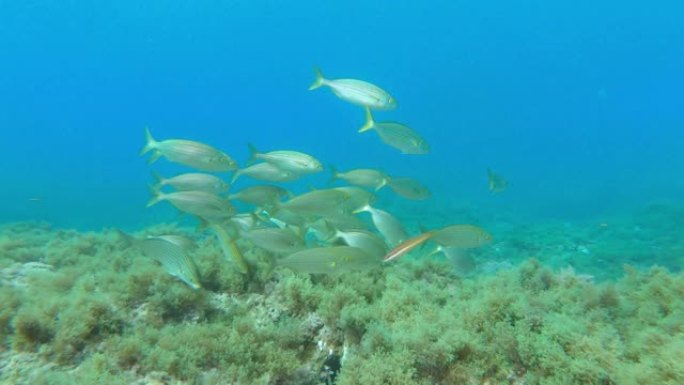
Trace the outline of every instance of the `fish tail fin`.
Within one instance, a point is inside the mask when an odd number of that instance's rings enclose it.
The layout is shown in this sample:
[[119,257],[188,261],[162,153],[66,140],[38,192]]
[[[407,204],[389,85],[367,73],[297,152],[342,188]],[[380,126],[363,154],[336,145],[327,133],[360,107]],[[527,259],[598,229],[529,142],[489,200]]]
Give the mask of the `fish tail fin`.
[[119,229],[115,229],[115,231],[121,240],[125,247],[129,247],[133,245],[136,239],[132,236]]
[[339,179],[339,172],[334,165],[330,164],[331,176],[329,183],[332,183]]
[[152,196],[148,202],[146,206],[146,207],[150,207],[158,203],[162,200],[163,200],[163,194],[161,193],[160,186],[150,185],[149,188],[150,193]]
[[253,144],[249,143],[248,142],[248,147],[250,155],[249,159],[247,161],[247,165],[252,164],[256,162],[259,152],[258,150]]
[[230,182],[231,187],[242,174],[242,173],[240,169],[239,169],[234,172]]
[[325,79],[321,71],[318,67],[314,67],[315,75],[315,79],[313,83],[309,86],[308,90],[314,90],[324,85],[325,83]]
[[358,214],[364,212],[371,212],[373,208],[368,204],[364,205],[364,206],[353,211],[352,210],[352,214]]
[[160,174],[154,171],[152,171],[152,175],[155,181],[155,183],[152,187],[156,190],[160,190],[164,184],[165,180]]
[[149,127],[145,126],[145,142],[146,142],[143,148],[141,149],[140,154],[141,156],[150,151],[156,149],[157,145],[158,142],[154,139],[150,131]]
[[373,129],[375,123],[370,109],[369,107],[365,107],[365,113],[366,119],[364,125],[357,131],[360,133]]

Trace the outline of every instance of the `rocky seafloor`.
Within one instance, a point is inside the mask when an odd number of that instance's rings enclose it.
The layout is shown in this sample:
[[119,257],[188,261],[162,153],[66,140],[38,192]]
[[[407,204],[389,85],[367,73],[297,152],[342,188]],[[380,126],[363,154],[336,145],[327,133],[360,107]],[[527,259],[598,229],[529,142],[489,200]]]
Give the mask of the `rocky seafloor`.
[[472,253],[476,266],[464,273],[443,258],[420,258],[420,253],[373,270],[333,276],[298,274],[285,269],[257,266],[249,276],[243,275],[224,258],[214,237],[172,224],[146,228],[135,235],[186,233],[200,245],[194,255],[201,274],[203,289],[193,290],[123,244],[114,229],[92,232],[53,228],[47,223],[16,223],[0,226],[0,383],[5,384],[423,384],[684,384],[684,244],[681,233],[684,215],[668,207],[653,206],[629,218],[597,220],[585,223],[506,224],[487,227],[495,236],[495,242]]

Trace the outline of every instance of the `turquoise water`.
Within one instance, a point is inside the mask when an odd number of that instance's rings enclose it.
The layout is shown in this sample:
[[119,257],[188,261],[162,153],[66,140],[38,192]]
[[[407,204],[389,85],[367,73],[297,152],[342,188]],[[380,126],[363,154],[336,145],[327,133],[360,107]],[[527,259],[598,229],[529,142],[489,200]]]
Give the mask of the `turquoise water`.
[[[149,125],[159,138],[184,137],[214,144],[244,163],[248,141],[263,149],[299,149],[341,168],[380,167],[398,175],[419,176],[435,193],[429,204],[440,208],[469,202],[496,211],[514,210],[517,216],[568,219],[631,211],[655,200],[681,201],[684,158],[680,149],[682,120],[679,93],[684,85],[681,16],[681,5],[676,2],[536,2],[359,2],[330,3],[258,1],[254,2],[116,2],[2,2],[0,16],[3,56],[0,66],[3,186],[0,197],[0,218],[6,221],[44,219],[56,224],[87,229],[154,222],[156,214],[145,210],[149,169],[137,153],[143,142],[143,126]],[[327,90],[307,92],[316,65],[330,78],[349,77],[369,80],[392,92],[399,101],[398,110],[377,115],[379,119],[405,122],[425,136],[434,149],[428,157],[402,156],[372,137],[355,134],[364,112],[331,96]],[[492,198],[486,192],[486,167],[491,167],[511,181],[507,194]],[[310,178],[302,186],[319,182]],[[42,201],[26,203],[32,197]]]
[[[301,385],[602,384],[684,384],[684,276],[684,171],[682,90],[684,86],[684,3],[621,1],[341,1],[337,2],[225,1],[0,1],[0,303],[0,384],[286,384]],[[326,170],[281,184],[294,195],[331,187],[331,169],[372,168],[418,181],[432,192],[428,200],[408,200],[383,187],[372,206],[391,212],[407,230],[406,238],[424,233],[433,237],[401,259],[380,263],[381,254],[356,266],[349,255],[315,268],[333,272],[313,275],[306,261],[288,265],[287,258],[247,238],[252,229],[225,236],[163,202],[146,209],[154,172],[167,177],[193,170],[162,158],[151,165],[141,153],[146,126],[157,139],[189,139],[216,146],[246,168],[251,144],[262,151],[297,150],[321,160]],[[393,111],[373,111],[377,121],[400,121],[417,131],[431,146],[428,155],[407,155],[383,143],[375,132],[357,133],[364,122],[364,110],[335,96],[327,87],[309,91],[317,67],[330,79],[351,78],[372,82],[393,94],[399,106]],[[430,253],[436,244],[433,231],[454,224],[475,225],[462,237],[479,237],[472,248],[459,242],[457,258]],[[165,244],[164,253],[145,252],[146,236],[182,235],[197,248]],[[331,239],[314,239],[312,218],[289,228],[307,248],[332,246]],[[196,276],[182,276],[165,253],[183,256],[196,264]],[[509,186],[497,195],[488,190],[488,168],[506,180]],[[396,246],[366,213],[361,224],[391,247]],[[232,192],[256,183],[244,175],[230,188]],[[263,219],[277,212],[268,208],[258,213]],[[236,203],[243,214],[251,207]],[[230,182],[229,172],[216,174]]]

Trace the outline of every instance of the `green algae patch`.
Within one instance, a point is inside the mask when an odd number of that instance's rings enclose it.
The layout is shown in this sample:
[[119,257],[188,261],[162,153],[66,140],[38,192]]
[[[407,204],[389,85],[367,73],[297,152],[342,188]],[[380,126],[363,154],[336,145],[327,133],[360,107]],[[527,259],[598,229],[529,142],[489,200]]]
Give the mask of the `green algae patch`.
[[[113,231],[82,233],[23,224],[3,231],[0,261],[0,336],[2,341],[0,382],[23,384],[112,384],[137,383],[218,384],[537,384],[684,384],[684,277],[659,266],[645,270],[626,266],[622,278],[598,283],[570,268],[558,269],[532,259],[491,274],[460,278],[445,261],[408,259],[370,271],[330,276],[309,275],[269,268],[259,253],[246,253],[253,272],[245,276],[226,260],[213,237],[169,225],[143,231],[139,236],[160,232],[193,235],[199,247],[195,254],[204,290],[194,290],[123,245]],[[331,357],[339,358],[338,368],[330,368]]]

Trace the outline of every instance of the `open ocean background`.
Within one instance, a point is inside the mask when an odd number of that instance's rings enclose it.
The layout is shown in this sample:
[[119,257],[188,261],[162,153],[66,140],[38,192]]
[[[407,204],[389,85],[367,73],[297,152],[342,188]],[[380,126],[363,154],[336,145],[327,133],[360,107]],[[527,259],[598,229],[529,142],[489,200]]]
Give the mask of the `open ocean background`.
[[[417,204],[445,214],[458,207],[473,207],[524,221],[589,219],[628,213],[654,202],[681,204],[684,193],[684,107],[681,94],[684,87],[684,3],[672,1],[465,1],[346,1],[342,2],[220,1],[113,1],[0,1],[0,166],[3,172],[0,193],[0,221],[45,220],[57,225],[87,229],[119,226],[133,229],[174,217],[170,207],[145,210],[151,168],[168,175],[179,169],[162,160],[150,168],[138,154],[143,144],[143,126],[149,125],[156,139],[185,138],[206,142],[222,149],[244,164],[249,141],[262,150],[291,149],[307,152],[338,168],[373,167],[422,180],[433,192],[433,199]],[[308,92],[315,65],[329,78],[353,77],[370,81],[390,91],[398,99],[398,110],[376,114],[377,120],[401,120],[423,135],[433,147],[429,156],[405,156],[382,144],[374,133],[356,134],[363,121],[363,110],[335,98],[327,89]],[[487,166],[504,176],[511,184],[506,193],[491,197],[486,188]],[[311,185],[323,186],[329,175],[319,175],[294,184],[302,191]]]

